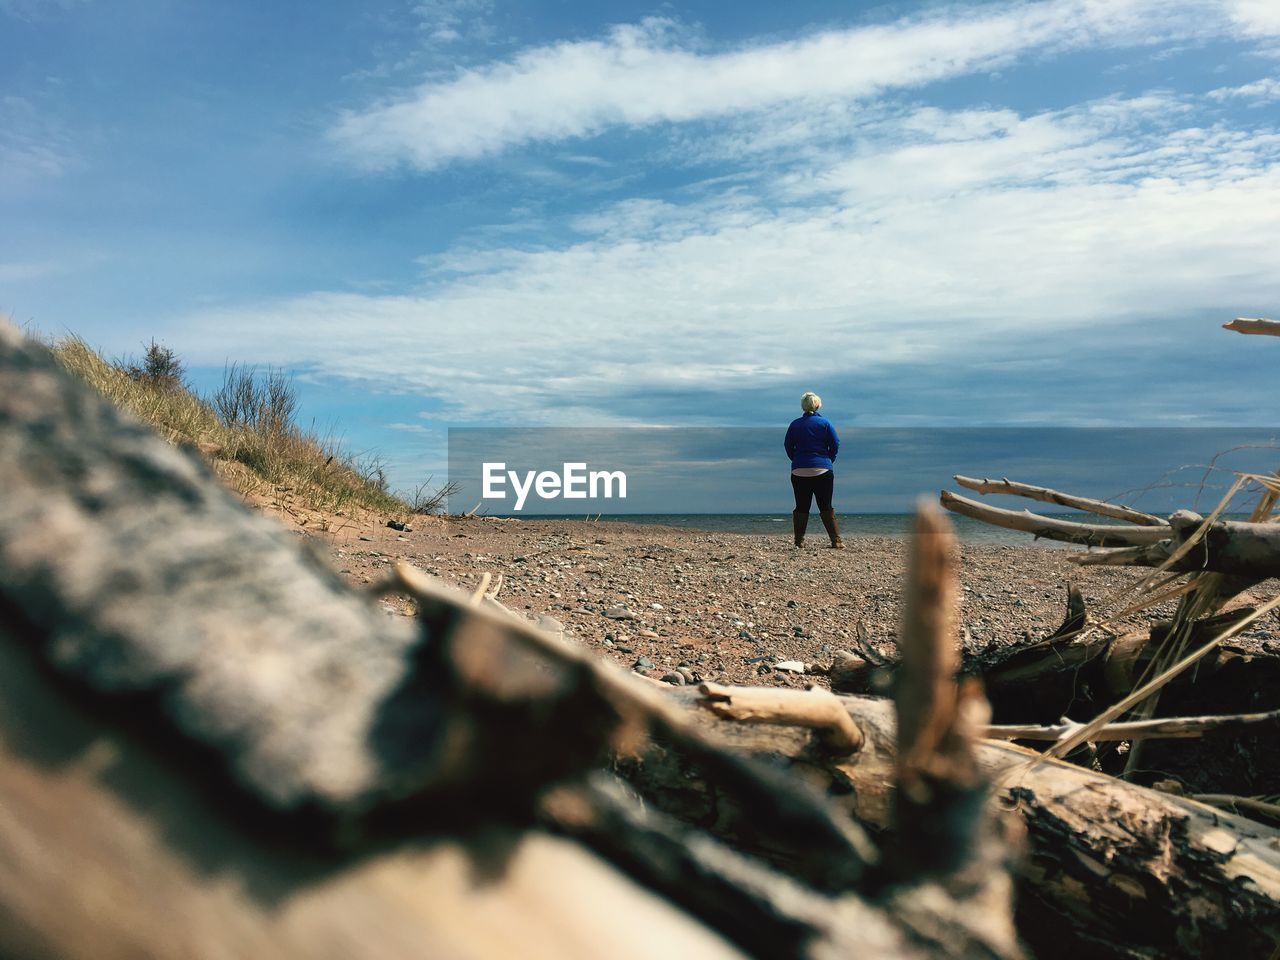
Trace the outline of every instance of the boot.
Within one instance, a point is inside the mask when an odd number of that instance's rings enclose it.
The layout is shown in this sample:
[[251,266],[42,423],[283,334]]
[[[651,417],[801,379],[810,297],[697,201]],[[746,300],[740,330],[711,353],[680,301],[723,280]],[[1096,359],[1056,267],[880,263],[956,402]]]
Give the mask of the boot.
[[834,509],[820,511],[820,515],[826,531],[830,538],[831,542],[831,547],[837,549],[843,549],[844,545],[840,535],[835,513]]
[[803,547],[809,516],[808,511],[801,511],[797,510],[793,512],[793,521],[794,541],[797,548]]

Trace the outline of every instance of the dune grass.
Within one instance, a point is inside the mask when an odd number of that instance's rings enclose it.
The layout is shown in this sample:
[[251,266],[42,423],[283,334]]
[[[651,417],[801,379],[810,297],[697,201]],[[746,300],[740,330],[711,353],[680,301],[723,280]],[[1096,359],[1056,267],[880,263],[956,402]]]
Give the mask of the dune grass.
[[168,442],[196,447],[228,485],[242,494],[288,491],[297,506],[323,511],[366,510],[403,520],[415,512],[425,512],[420,493],[414,506],[389,491],[377,458],[358,459],[344,452],[335,437],[300,429],[295,420],[296,398],[285,374],[271,369],[261,375],[253,367],[228,366],[223,387],[209,399],[197,396],[183,381],[180,361],[170,352],[152,343],[141,361],[107,359],[77,335],[67,335],[48,344],[59,364],[122,408],[151,426]]

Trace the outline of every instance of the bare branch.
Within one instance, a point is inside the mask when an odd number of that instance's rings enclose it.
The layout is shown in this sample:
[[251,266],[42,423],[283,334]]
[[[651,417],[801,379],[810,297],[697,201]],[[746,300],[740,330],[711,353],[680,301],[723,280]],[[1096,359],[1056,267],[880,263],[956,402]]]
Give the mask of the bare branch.
[[[1234,730],[1254,725],[1280,722],[1280,710],[1266,712],[1230,715],[1154,719],[1110,724],[1093,733],[1091,739],[1098,741],[1192,738],[1214,731]],[[987,739],[1024,740],[1056,742],[1078,731],[1084,725],[1064,718],[1063,722],[1055,725],[988,725],[983,734]]]
[[981,812],[987,788],[986,776],[979,770],[975,752],[977,732],[990,718],[990,709],[976,679],[958,685],[959,648],[955,618],[958,585],[952,559],[954,538],[948,518],[932,504],[922,500],[916,515],[900,636],[901,659],[894,692],[898,739],[896,765],[897,793],[895,799],[899,867],[952,871],[975,859],[985,834]]
[[1027,532],[1046,539],[1096,546],[1136,546],[1156,543],[1172,536],[1172,530],[1168,525],[1150,526],[1107,524],[1085,524],[1051,518],[1025,511],[1014,511],[990,506],[944,490],[940,497],[941,504],[948,510],[995,526]]
[[1011,481],[1006,478],[995,480],[987,478],[979,479],[957,475],[952,478],[960,485],[983,494],[999,494],[1022,497],[1063,506],[1144,526],[1165,526],[1165,519],[1123,506],[1065,493],[1047,488]]
[[864,737],[839,698],[827,691],[816,688],[807,690],[730,687],[708,682],[698,688],[703,697],[699,704],[721,717],[749,723],[768,723],[802,727],[815,730],[830,749],[848,755],[861,748]]

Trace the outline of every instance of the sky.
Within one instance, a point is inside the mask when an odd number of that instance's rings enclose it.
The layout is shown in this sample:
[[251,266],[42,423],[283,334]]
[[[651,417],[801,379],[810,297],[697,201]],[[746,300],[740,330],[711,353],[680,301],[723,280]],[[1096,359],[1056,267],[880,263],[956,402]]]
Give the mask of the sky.
[[1221,331],[1225,319],[1280,315],[1280,0],[1046,0],[981,3],[579,3],[562,0],[260,3],[165,0],[0,0],[0,312],[46,333],[76,332],[114,357],[136,352],[153,337],[182,355],[198,388],[212,389],[228,361],[286,367],[299,387],[304,420],[341,433],[354,453],[379,452],[396,487],[445,476],[449,426],[785,426],[807,388],[823,394],[825,413],[845,428],[977,426],[1273,426],[1277,395],[1275,343]]

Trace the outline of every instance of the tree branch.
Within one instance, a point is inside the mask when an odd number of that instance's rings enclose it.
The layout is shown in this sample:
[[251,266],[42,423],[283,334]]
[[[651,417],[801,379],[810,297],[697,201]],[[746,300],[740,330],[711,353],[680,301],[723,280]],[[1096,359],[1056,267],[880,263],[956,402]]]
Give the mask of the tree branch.
[[952,478],[960,485],[983,494],[1000,494],[1020,497],[1069,507],[1102,516],[1106,516],[1144,526],[1166,526],[1166,521],[1159,517],[1126,507],[1094,499],[1074,495],[1047,488],[1011,481],[1006,478],[995,480],[987,478],[979,479],[958,475]]
[[1172,530],[1168,525],[1148,526],[1109,524],[1087,524],[1060,520],[1024,511],[1019,512],[990,506],[944,490],[940,496],[941,505],[951,511],[991,525],[1032,533],[1039,538],[1097,546],[1128,547],[1155,543],[1172,536]]

